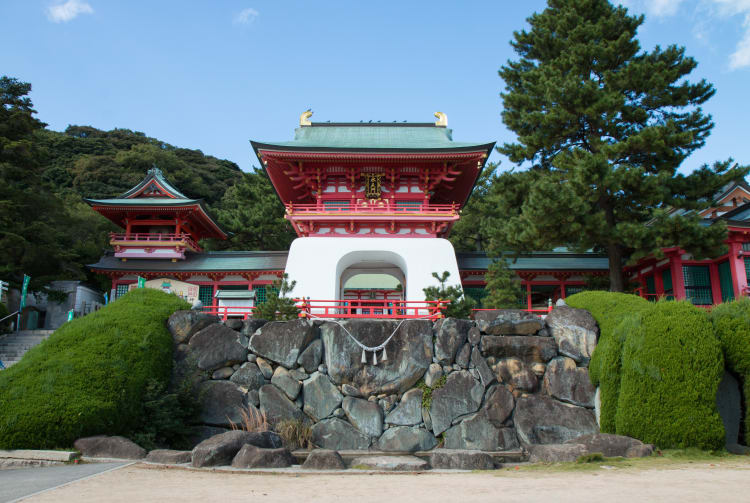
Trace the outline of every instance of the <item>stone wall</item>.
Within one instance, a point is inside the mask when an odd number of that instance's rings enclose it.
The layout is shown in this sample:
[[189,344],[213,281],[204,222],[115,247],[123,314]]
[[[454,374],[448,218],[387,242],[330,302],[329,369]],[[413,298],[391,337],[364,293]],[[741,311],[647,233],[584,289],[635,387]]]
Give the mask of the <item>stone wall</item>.
[[[168,322],[176,344],[175,357],[179,376],[192,375],[202,407],[200,437],[208,437],[240,421],[241,407],[259,409],[272,425],[291,419],[309,423],[315,445],[333,450],[366,449],[389,451],[429,450],[441,444],[447,449],[508,450],[535,444],[557,444],[598,431],[594,410],[594,390],[589,382],[587,365],[597,339],[598,327],[588,312],[559,305],[545,319],[517,310],[480,311],[475,321],[450,318],[433,323],[425,320],[347,320],[340,323],[304,320],[268,323],[262,320],[218,322],[216,318],[193,311],[177,311]],[[355,339],[369,348],[382,343],[394,333],[384,352],[364,354]]]

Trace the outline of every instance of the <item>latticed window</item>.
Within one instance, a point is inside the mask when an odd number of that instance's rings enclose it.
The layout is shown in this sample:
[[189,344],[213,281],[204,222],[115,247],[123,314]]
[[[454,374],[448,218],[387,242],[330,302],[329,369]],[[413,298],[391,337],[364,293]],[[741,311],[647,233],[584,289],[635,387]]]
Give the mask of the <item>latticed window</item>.
[[476,301],[480,306],[483,299],[488,295],[488,291],[483,287],[464,287],[463,290],[465,296],[471,298]]
[[662,273],[662,281],[664,293],[665,297],[669,300],[674,300],[673,287],[672,276],[671,269],[663,269],[661,275]]
[[420,211],[422,204],[422,200],[397,200],[396,203],[396,207],[405,209],[405,211]]
[[129,285],[127,284],[118,284],[116,288],[116,290],[115,294],[116,298],[119,298],[127,293]]
[[720,283],[722,302],[730,301],[734,299],[734,291],[732,281],[731,268],[728,260],[718,264],[718,270]]
[[746,277],[748,284],[750,284],[750,257],[745,257],[744,260],[745,269]]
[[649,294],[649,298],[651,299],[655,299],[654,295],[656,292],[654,275],[650,275],[645,278],[646,280],[646,293]]
[[348,210],[350,202],[349,200],[324,200],[323,204],[326,211],[341,211]]
[[710,271],[709,266],[697,265],[685,265],[683,268],[683,273],[686,296],[693,304],[700,305],[713,305],[713,300],[710,277]]
[[565,288],[566,297],[579,293],[585,290],[583,285],[566,285]]
[[254,285],[255,299],[255,304],[258,305],[263,304],[267,301],[266,290],[266,285]]
[[209,306],[214,304],[214,297],[213,299],[214,292],[213,285],[199,285],[199,293],[198,295],[199,299],[204,306]]

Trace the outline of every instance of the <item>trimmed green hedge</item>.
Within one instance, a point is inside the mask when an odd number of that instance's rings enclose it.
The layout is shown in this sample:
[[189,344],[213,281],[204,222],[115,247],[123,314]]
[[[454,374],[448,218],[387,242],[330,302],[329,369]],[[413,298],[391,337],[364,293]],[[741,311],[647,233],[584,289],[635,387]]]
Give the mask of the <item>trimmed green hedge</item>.
[[715,333],[721,343],[727,369],[740,377],[745,399],[745,426],[744,439],[750,439],[750,400],[746,399],[750,396],[750,299],[744,297],[737,300],[716,306],[712,309],[710,317],[713,324]]
[[600,428],[602,432],[616,433],[615,420],[620,387],[622,350],[626,336],[637,322],[639,313],[653,308],[653,304],[638,296],[628,294],[602,291],[585,291],[568,297],[565,302],[572,307],[588,310],[596,320],[600,329],[600,335],[589,365],[589,376],[593,385],[600,387],[601,406],[600,413]]
[[631,436],[663,448],[677,448],[698,447],[704,449],[721,449],[724,444],[724,427],[716,406],[716,393],[723,374],[724,364],[721,346],[705,311],[687,302],[664,301],[656,303],[653,309],[642,312],[627,334],[623,349],[621,383],[616,418],[617,434]]
[[137,289],[98,311],[65,324],[48,339],[28,352],[20,362],[0,373],[0,448],[69,448],[77,438],[98,434],[127,434],[138,427],[143,410],[142,397],[149,382],[157,381],[167,383],[172,367],[172,339],[166,327],[166,320],[176,310],[190,308],[187,303],[175,296],[153,289]]

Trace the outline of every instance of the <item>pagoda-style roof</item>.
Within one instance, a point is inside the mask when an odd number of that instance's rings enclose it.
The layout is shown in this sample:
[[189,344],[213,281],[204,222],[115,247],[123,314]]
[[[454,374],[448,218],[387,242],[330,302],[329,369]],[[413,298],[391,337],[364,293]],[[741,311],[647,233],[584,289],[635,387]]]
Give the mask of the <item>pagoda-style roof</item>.
[[[539,271],[604,271],[609,269],[608,258],[603,255],[591,252],[577,253],[562,249],[551,251],[524,253],[513,259],[508,259],[507,264],[510,269],[516,271],[532,270]],[[494,259],[488,256],[483,252],[458,252],[456,256],[460,270],[487,270]]]
[[125,272],[162,272],[166,273],[179,272],[208,273],[218,271],[271,271],[284,270],[286,263],[288,252],[284,251],[213,251],[200,253],[186,252],[186,259],[175,262],[153,259],[145,259],[123,262],[114,256],[113,252],[107,252],[97,263],[88,265],[92,270],[104,272],[114,271]]
[[262,150],[333,152],[448,152],[481,151],[489,154],[495,143],[476,143],[454,142],[452,138],[452,130],[444,126],[438,126],[432,123],[313,123],[308,126],[300,126],[295,131],[295,138],[291,141],[265,143],[250,141],[255,151]]
[[168,181],[160,169],[155,166],[147,172],[146,177],[134,187],[115,198],[99,199],[83,198],[89,205],[117,225],[124,228],[126,220],[139,210],[147,210],[157,213],[175,213],[184,218],[189,218],[196,225],[196,230],[200,229],[199,235],[194,236],[196,240],[205,237],[226,239],[226,234],[213,219],[209,214],[202,199],[191,199],[181,192]]

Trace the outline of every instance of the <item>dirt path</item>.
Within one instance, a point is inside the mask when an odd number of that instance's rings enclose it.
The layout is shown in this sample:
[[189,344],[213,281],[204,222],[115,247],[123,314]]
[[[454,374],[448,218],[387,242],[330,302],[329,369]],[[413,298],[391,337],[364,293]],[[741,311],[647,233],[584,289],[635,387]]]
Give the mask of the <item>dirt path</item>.
[[467,473],[375,474],[346,473],[342,474],[270,474],[213,472],[157,468],[141,465],[135,465],[72,484],[25,500],[31,502],[148,502],[208,502],[285,501],[366,503],[407,501],[411,503],[443,501],[468,502],[499,501],[548,502],[553,500],[557,503],[591,501],[602,503],[653,501],[707,502],[712,503],[746,501],[750,498],[750,464],[723,464],[696,463],[665,469],[627,469],[560,472],[502,470],[495,472]]

